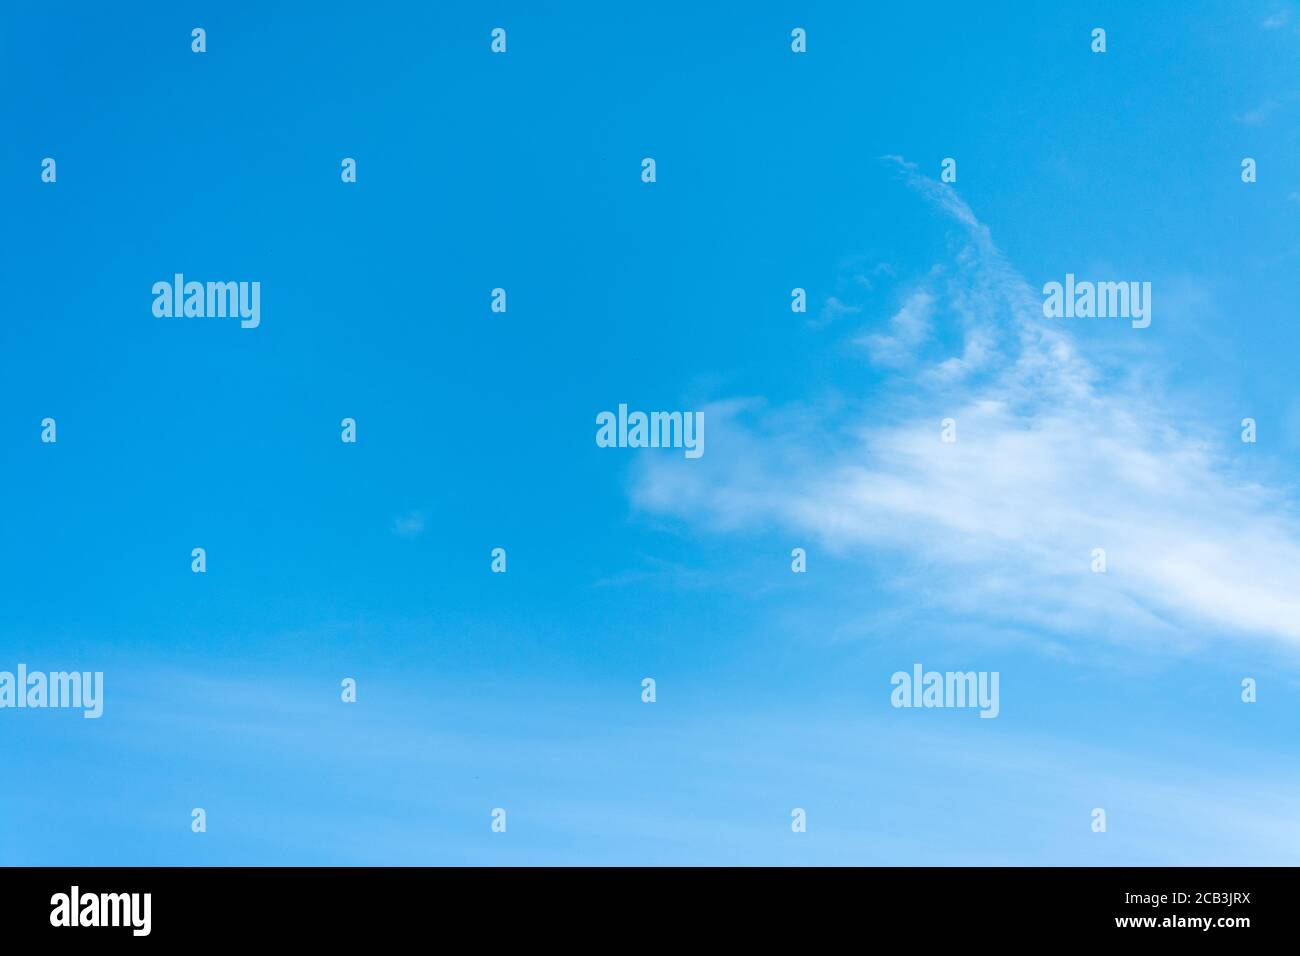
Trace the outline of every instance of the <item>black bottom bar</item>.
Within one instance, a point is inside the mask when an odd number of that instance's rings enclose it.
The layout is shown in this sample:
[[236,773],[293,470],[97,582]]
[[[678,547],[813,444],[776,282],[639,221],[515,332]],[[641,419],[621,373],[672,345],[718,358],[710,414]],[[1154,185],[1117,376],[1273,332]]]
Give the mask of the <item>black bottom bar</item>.
[[160,868],[34,868],[0,870],[0,916],[7,940],[89,943],[154,940],[169,944],[289,940],[330,944],[418,939],[541,942],[585,939],[670,944],[708,936],[764,942],[903,932],[925,943],[950,939],[971,942],[1134,938],[1145,943],[1202,939],[1220,945],[1291,937],[1295,870],[1276,868],[1027,869],[1017,868],[732,869]]

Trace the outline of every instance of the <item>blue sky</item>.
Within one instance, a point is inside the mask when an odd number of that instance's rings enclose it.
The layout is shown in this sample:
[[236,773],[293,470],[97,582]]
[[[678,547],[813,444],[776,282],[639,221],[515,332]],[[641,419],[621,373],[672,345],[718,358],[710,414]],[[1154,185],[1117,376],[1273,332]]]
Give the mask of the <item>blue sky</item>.
[[[658,5],[614,11],[596,5],[184,4],[6,10],[0,28],[6,135],[0,148],[0,223],[9,306],[1,330],[0,669],[103,670],[104,717],[57,710],[0,710],[0,864],[1290,864],[1298,852],[1300,398],[1294,392],[1300,223],[1300,8],[1267,2],[1052,5]],[[890,707],[890,674],[913,666],[1001,673],[1001,715]],[[180,271],[194,280],[260,280],[262,325],[153,317],[151,285]],[[707,452],[596,448],[594,417],[618,406],[706,411]],[[1039,289],[1065,276],[1152,282],[1153,322],[1044,319]],[[956,417],[959,442],[939,444],[939,420]],[[489,572],[491,548],[508,549],[508,573]],[[1088,571],[1094,546],[1107,547],[1107,575]],[[957,183],[938,183],[942,158],[958,159]],[[808,573],[790,573],[791,548],[808,549]],[[358,443],[339,442],[341,418],[357,419]],[[1240,702],[1241,678],[1258,679],[1258,703]],[[808,314],[789,310],[793,287],[808,289]],[[492,288],[508,289],[508,313],[489,311]],[[808,53],[790,52],[791,28],[808,30]],[[190,573],[191,548],[207,549],[208,572]],[[358,680],[357,703],[339,701],[341,678]],[[491,808],[507,808],[507,833],[490,832]],[[1260,423],[1256,445],[1238,440],[1246,416]],[[58,443],[39,442],[44,417],[58,420]],[[357,183],[340,182],[341,158],[357,159]],[[508,30],[508,53],[488,51],[496,26]],[[208,811],[208,832],[190,832],[192,807]],[[1244,156],[1258,160],[1258,183],[1240,181]],[[207,29],[208,52],[190,52],[194,26]],[[1095,26],[1107,29],[1107,53],[1089,52]],[[657,183],[640,182],[644,156],[657,159]],[[807,810],[808,832],[790,832],[793,807]],[[1090,831],[1092,808],[1107,809],[1107,833]],[[57,159],[57,183],[40,182],[45,156]]]

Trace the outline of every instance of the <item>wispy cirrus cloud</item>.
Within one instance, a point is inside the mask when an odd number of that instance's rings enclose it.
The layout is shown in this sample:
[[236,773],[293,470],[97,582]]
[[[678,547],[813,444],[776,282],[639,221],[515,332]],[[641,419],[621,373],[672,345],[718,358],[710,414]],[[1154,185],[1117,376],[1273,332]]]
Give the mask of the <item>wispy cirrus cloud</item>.
[[[636,476],[632,498],[639,508],[692,521],[716,532],[779,527],[848,554],[886,550],[899,557],[899,566],[942,577],[947,602],[962,613],[1060,634],[1141,633],[1166,636],[1232,634],[1300,644],[1300,526],[1291,492],[1245,478],[1175,401],[1145,379],[1115,377],[1087,359],[1064,326],[1042,317],[1041,296],[1005,259],[987,229],[957,193],[894,158],[907,183],[959,225],[960,244],[952,261],[931,272],[904,305],[902,327],[916,329],[920,312],[948,315],[957,329],[948,354],[926,354],[924,364],[886,394],[824,412],[768,408],[754,400],[722,402],[710,408],[710,454],[696,463],[646,458]],[[940,421],[956,419],[958,441],[940,442]],[[1090,570],[1093,548],[1106,549],[1107,573]],[[892,361],[898,354],[881,340],[874,358]]]

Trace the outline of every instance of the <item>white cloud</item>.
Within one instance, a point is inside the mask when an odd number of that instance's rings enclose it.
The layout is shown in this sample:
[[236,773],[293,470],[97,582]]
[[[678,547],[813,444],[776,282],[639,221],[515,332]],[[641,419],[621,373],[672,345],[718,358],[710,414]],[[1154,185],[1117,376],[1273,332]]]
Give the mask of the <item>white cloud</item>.
[[821,324],[828,324],[840,318],[857,314],[862,311],[861,307],[845,303],[835,296],[829,296],[825,302],[819,318]]
[[900,366],[911,360],[916,350],[929,336],[935,297],[924,290],[911,294],[890,320],[888,334],[876,333],[861,336],[855,341],[867,349],[873,362],[888,366]]
[[392,532],[399,537],[417,537],[425,531],[425,518],[421,512],[412,512],[412,513],[396,518],[392,525]]
[[1267,122],[1277,111],[1280,105],[1277,100],[1269,98],[1263,101],[1255,107],[1236,117],[1237,121],[1245,125],[1254,126],[1260,126]]
[[1291,112],[1300,100],[1300,90],[1289,90],[1269,96],[1261,101],[1254,107],[1234,117],[1235,121],[1250,126],[1262,126],[1274,118],[1279,112],[1284,110]]
[[[1252,635],[1294,644],[1300,641],[1300,525],[1289,492],[1246,480],[1179,406],[1141,375],[1120,378],[1097,367],[1080,353],[1064,325],[1043,319],[1040,294],[1004,260],[985,227],[955,192],[901,164],[907,182],[963,226],[963,246],[947,270],[943,304],[965,327],[959,355],[932,361],[894,392],[821,415],[767,408],[749,399],[710,406],[710,454],[695,463],[650,456],[640,462],[632,495],[636,506],[700,523],[716,531],[779,527],[850,555],[888,551],[908,569],[922,569],[959,611],[1053,632],[1111,636]],[[1089,555],[1096,546],[1107,550],[1108,573],[1092,574]],[[957,419],[957,443],[940,442],[940,420]],[[927,314],[937,303],[909,300],[908,308]],[[899,328],[919,327],[912,315]]]

